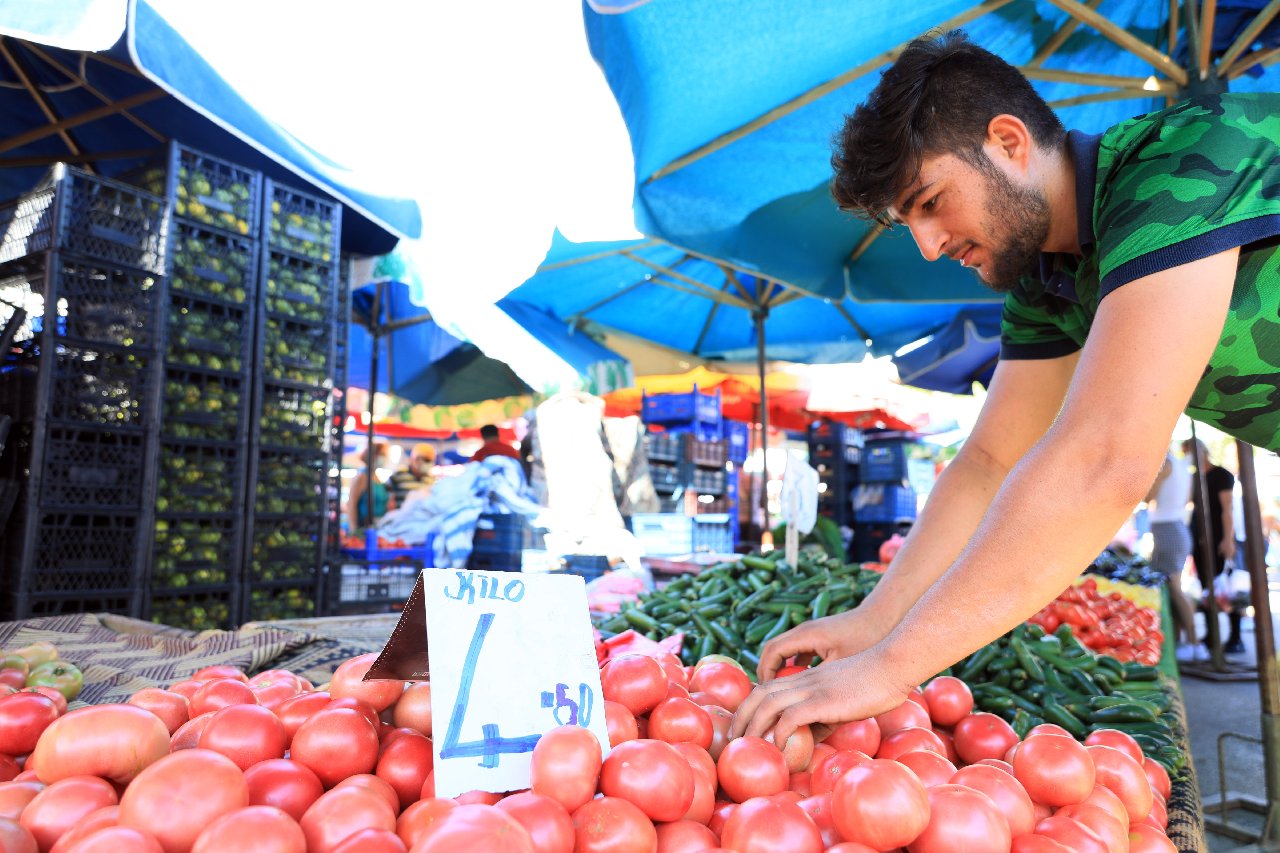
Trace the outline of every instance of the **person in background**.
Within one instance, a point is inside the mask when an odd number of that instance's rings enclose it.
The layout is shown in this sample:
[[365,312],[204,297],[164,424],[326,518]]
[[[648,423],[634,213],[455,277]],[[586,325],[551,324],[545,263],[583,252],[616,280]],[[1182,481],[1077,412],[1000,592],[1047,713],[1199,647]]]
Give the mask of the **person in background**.
[[497,426],[490,424],[481,427],[480,434],[484,443],[472,456],[469,461],[474,462],[482,461],[490,456],[499,455],[519,460],[521,457],[519,452],[512,446],[500,440],[500,433]]
[[[1209,549],[1212,553],[1212,565],[1205,565],[1202,525],[1203,511],[1196,481],[1192,480],[1191,493],[1193,508],[1191,523],[1192,555],[1202,587],[1206,595],[1213,594],[1215,578],[1225,570],[1227,561],[1235,557],[1236,549],[1232,493],[1236,479],[1230,471],[1212,462],[1204,441],[1188,439],[1183,443],[1184,454],[1197,453],[1195,465],[1206,473],[1208,517],[1211,534]],[[1244,649],[1241,637],[1242,614],[1236,609],[1229,613],[1230,634],[1222,649],[1229,654],[1243,653]]]
[[1176,649],[1177,660],[1194,660],[1203,648],[1196,644],[1194,614],[1191,604],[1182,593],[1180,580],[1192,543],[1187,516],[1187,499],[1190,492],[1191,479],[1186,460],[1178,457],[1169,449],[1158,475],[1146,498],[1153,541],[1151,565],[1166,576],[1176,629],[1182,638]]
[[[373,463],[369,464],[370,453],[368,447],[361,455],[362,461],[366,463],[357,476],[350,489],[346,510],[349,531],[355,533],[376,523],[392,506],[389,490],[377,477],[377,469],[385,465],[386,445],[382,443],[375,443],[372,448],[373,452]],[[365,490],[370,488],[373,492],[373,518],[369,518],[369,508]]]
[[431,472],[436,460],[436,449],[429,443],[419,443],[414,445],[405,466],[392,474],[389,481],[389,489],[396,506],[402,508],[411,493],[424,497],[435,481]]

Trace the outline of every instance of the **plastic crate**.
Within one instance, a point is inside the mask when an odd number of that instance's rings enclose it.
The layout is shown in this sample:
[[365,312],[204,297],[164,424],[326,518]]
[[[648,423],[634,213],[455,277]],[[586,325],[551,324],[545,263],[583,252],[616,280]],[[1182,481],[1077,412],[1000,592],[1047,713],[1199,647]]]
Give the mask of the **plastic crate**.
[[718,388],[710,394],[702,394],[695,385],[691,392],[648,395],[642,397],[642,420],[647,423],[674,425],[696,422],[718,426],[721,420],[721,400]]
[[159,359],[91,345],[63,342],[58,345],[48,401],[47,413],[50,419],[70,424],[141,429],[150,425],[155,419],[151,390],[158,379],[155,368]]
[[683,437],[685,445],[684,450],[684,459],[692,465],[716,468],[723,468],[728,460],[727,449],[727,444],[724,440],[710,441],[701,440],[695,435],[691,433],[685,433]]
[[0,206],[0,263],[8,262],[33,254],[47,251],[54,248],[56,187],[49,186],[27,194]]
[[685,486],[685,473],[684,466],[677,464],[655,464],[650,465],[649,471],[652,484],[657,492],[670,493]]
[[736,543],[730,516],[730,514],[700,514],[692,518],[692,550],[696,552],[706,552],[722,554],[732,554]]
[[863,431],[836,421],[826,420],[820,420],[810,424],[807,436],[810,446],[823,445],[830,447],[851,446],[862,446],[866,439]]
[[166,588],[170,589],[209,585],[226,584],[233,579],[238,561],[241,522],[239,518],[219,519],[167,519],[162,517],[156,520],[151,567],[151,584],[153,589]]
[[265,308],[269,315],[294,321],[328,325],[333,321],[335,300],[334,271],[332,265],[323,265],[273,251],[269,255],[265,287]]
[[896,533],[905,532],[910,525],[882,522],[865,523],[860,521],[852,525],[854,534],[849,546],[849,559],[858,562],[879,562],[880,546]]
[[170,251],[170,289],[174,292],[235,306],[250,305],[256,292],[256,276],[257,250],[252,240],[218,232],[181,222],[176,222]]
[[200,588],[179,590],[154,589],[148,597],[144,618],[157,623],[190,630],[231,630],[240,626],[238,595],[234,586],[226,585],[219,587]]
[[332,327],[295,322],[275,317],[266,317],[264,333],[265,337],[263,356],[259,371],[268,381],[289,382],[314,387],[333,387],[333,350],[335,342]]
[[518,572],[522,571],[523,551],[473,551],[468,559],[467,568],[471,570],[488,571],[507,571]]
[[924,447],[920,442],[904,439],[868,441],[863,450],[859,473],[862,483],[904,483],[908,481],[910,468],[909,462],[915,454],[926,452]]
[[917,513],[916,493],[910,487],[893,484],[864,484],[858,486],[852,496],[854,518],[859,522],[896,522],[915,520]]
[[9,363],[0,368],[0,412],[9,415],[16,423],[29,422],[35,419],[38,387],[37,362],[33,359],[15,363],[12,358]]
[[272,246],[324,263],[329,263],[337,258],[340,227],[341,206],[334,202],[301,192],[274,182],[268,182],[271,196],[270,203],[269,240]]
[[691,553],[694,546],[693,517],[677,513],[659,513],[655,514],[635,514],[630,517],[630,529],[643,548],[646,555],[658,557],[681,555]]
[[248,579],[252,583],[291,582],[315,579],[321,561],[323,517],[318,510],[314,515],[281,519],[255,516],[253,522]]
[[[141,528],[142,520],[138,513],[115,513],[96,511],[51,511],[32,513],[28,520],[34,527],[33,547],[27,555],[17,555],[17,561],[6,567],[6,573],[11,583],[16,579],[29,597],[58,597],[73,598],[82,594],[107,593],[129,595],[138,587],[142,565],[139,558],[143,548],[144,534]],[[15,542],[20,552],[22,542]]]
[[137,509],[141,508],[148,443],[144,434],[126,431],[50,426],[44,432],[43,453],[39,503],[44,508]]
[[733,421],[725,420],[722,424],[722,434],[727,446],[727,459],[736,464],[742,464],[749,456],[750,428],[747,424]]
[[721,422],[711,422],[694,421],[678,424],[670,424],[665,427],[668,433],[692,435],[696,440],[706,442],[716,442],[722,440]]
[[247,622],[305,618],[314,617],[319,611],[319,586],[315,581],[304,584],[252,585],[245,589],[243,619]]
[[248,424],[246,414],[248,410],[247,384],[243,378],[168,367],[164,377],[162,435],[167,438],[191,440],[224,441],[237,441],[243,436]]
[[329,395],[327,391],[308,390],[263,383],[259,416],[259,440],[262,445],[289,449],[322,451],[326,445],[330,430]]
[[473,554],[516,554],[515,566],[520,567],[520,552],[525,549],[534,549],[543,547],[542,536],[523,515],[516,514],[485,513],[478,516],[473,537]]
[[165,358],[166,364],[174,367],[196,369],[238,376],[246,372],[252,355],[250,321],[245,309],[219,304],[210,304],[178,294],[172,294],[168,319],[168,342]]
[[313,515],[323,508],[330,468],[327,456],[322,453],[265,451],[259,453],[254,474],[255,483],[254,492],[255,497],[254,510],[255,514]]
[[192,513],[205,516],[238,512],[243,499],[246,452],[242,445],[208,444],[162,441],[158,458],[156,512],[170,515]]
[[565,556],[564,573],[580,576],[588,583],[601,577],[611,569],[609,558],[603,555],[582,555],[574,554]]
[[344,565],[339,572],[334,572],[333,576],[339,579],[336,601],[341,604],[375,602],[403,602],[410,596],[421,570],[417,565],[385,565],[375,568],[353,565]]
[[170,173],[174,174],[174,214],[240,235],[256,234],[257,228],[262,180],[260,173],[174,143],[171,147]]
[[666,462],[677,463],[682,461],[683,442],[681,434],[666,432],[660,433],[648,433],[644,437],[647,458],[652,462]]
[[722,469],[716,470],[697,468],[692,471],[691,483],[693,491],[700,494],[719,495],[725,493],[726,483],[726,471]]

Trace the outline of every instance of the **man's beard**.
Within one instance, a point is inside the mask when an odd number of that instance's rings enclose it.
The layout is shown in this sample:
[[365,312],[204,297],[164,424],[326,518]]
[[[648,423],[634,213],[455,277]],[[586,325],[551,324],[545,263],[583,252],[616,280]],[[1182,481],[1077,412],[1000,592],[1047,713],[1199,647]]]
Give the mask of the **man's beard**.
[[985,275],[978,275],[985,285],[1001,294],[1013,289],[1023,277],[1037,272],[1042,248],[1048,237],[1050,219],[1049,208],[1043,193],[1040,189],[1016,186],[1008,176],[983,155],[978,165],[987,189],[985,229],[992,258]]

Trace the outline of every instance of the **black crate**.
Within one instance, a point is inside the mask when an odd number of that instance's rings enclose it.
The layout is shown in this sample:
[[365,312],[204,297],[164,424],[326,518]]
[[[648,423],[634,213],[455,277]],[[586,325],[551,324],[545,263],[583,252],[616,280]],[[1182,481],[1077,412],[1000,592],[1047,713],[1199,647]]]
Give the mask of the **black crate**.
[[252,583],[296,582],[316,579],[322,559],[323,515],[319,508],[310,517],[278,518],[267,516],[254,516],[249,553],[247,580]]
[[174,367],[203,370],[230,375],[240,375],[247,372],[252,354],[252,333],[251,322],[246,309],[219,304],[211,304],[175,293],[171,294],[167,337],[166,364]]
[[467,568],[472,570],[489,571],[513,571],[518,572],[522,570],[522,551],[473,551],[468,559]]
[[267,255],[267,274],[264,285],[264,308],[269,315],[296,322],[331,325],[335,316],[336,286],[335,265],[316,263],[271,250]]
[[684,466],[679,464],[669,464],[655,463],[650,465],[649,471],[651,480],[656,491],[663,493],[670,493],[686,485],[686,472]]
[[162,624],[192,630],[226,630],[238,628],[240,623],[239,612],[241,604],[237,586],[225,585],[181,590],[153,589],[148,597],[143,618]]
[[0,363],[0,413],[7,414],[17,423],[30,423],[36,419],[37,413],[38,375],[36,358],[25,357]]
[[235,306],[252,305],[256,294],[257,245],[250,239],[224,234],[176,221],[170,252],[171,263],[170,288],[173,292]]
[[312,260],[327,264],[337,259],[340,228],[341,207],[334,202],[301,192],[280,184],[268,181],[267,186],[270,194],[269,241],[272,246]]
[[243,445],[161,441],[158,459],[156,511],[167,515],[194,514],[202,517],[239,512],[243,502],[247,452]]
[[251,584],[245,589],[243,618],[245,622],[282,620],[314,617],[320,612],[319,589],[317,582],[313,581],[309,583],[293,584]]
[[241,522],[239,518],[166,518],[162,516],[156,519],[150,573],[152,590],[167,589],[181,589],[196,586],[230,584],[236,577],[235,569],[239,558]]
[[[138,591],[143,567],[141,556],[145,539],[142,514],[136,512],[74,511],[42,511],[23,505],[26,500],[20,499],[7,533],[5,579],[7,586],[14,591],[19,604],[37,599],[73,599],[98,594],[129,597]],[[132,613],[132,606],[119,612]]]
[[682,434],[676,433],[665,432],[661,433],[649,433],[645,435],[644,440],[647,458],[652,462],[662,462],[677,463],[681,461],[683,449]]
[[723,494],[726,489],[726,472],[723,468],[716,470],[701,468],[694,468],[691,473],[692,490],[700,494],[715,495]]
[[473,536],[473,553],[496,554],[517,554],[516,565],[519,566],[518,553],[523,549],[532,549],[542,547],[542,537],[524,516],[517,514],[485,513],[478,517]]
[[164,377],[162,437],[171,439],[213,441],[240,441],[248,427],[249,398],[247,381],[243,378],[177,368],[166,368]]
[[879,522],[853,524],[854,535],[849,547],[849,559],[858,562],[878,562],[880,546],[896,533],[906,533],[911,525],[903,524]]
[[307,387],[326,388],[333,384],[335,338],[332,327],[296,322],[275,317],[265,317],[264,322],[264,347],[260,372],[267,381],[293,383]]
[[261,445],[276,448],[322,451],[326,448],[330,433],[329,392],[321,389],[313,390],[286,387],[263,382],[261,386],[261,394],[258,418],[258,435]]
[[240,236],[257,234],[262,180],[260,173],[171,142],[169,175],[174,201],[174,215],[223,229]]
[[45,431],[39,504],[46,508],[137,509],[141,507],[149,442],[144,434],[125,431],[50,425]]
[[716,468],[723,469],[728,460],[728,441],[701,441],[692,433],[680,434],[684,441],[684,459],[689,463],[695,466]]
[[275,451],[265,450],[260,452],[256,462],[254,494],[255,498],[254,511],[256,515],[313,516],[324,508],[330,474],[328,457],[325,453]]
[[158,377],[156,373],[158,358],[68,341],[57,344],[47,408],[48,418],[70,424],[128,429],[145,429],[154,423],[154,387]]

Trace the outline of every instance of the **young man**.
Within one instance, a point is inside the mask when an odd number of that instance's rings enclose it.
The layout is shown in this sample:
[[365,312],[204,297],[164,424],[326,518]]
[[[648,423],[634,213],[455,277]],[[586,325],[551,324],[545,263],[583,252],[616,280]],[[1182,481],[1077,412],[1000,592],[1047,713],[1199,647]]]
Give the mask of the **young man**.
[[841,208],[907,227],[927,260],[950,256],[1006,295],[1002,353],[982,414],[963,450],[940,478],[918,522],[873,595],[856,611],[802,625],[765,645],[758,674],[767,683],[787,657],[821,655],[823,666],[758,687],[737,712],[732,734],[787,736],[799,724],[866,718],[902,703],[910,688],[1021,623],[1068,585],[1102,549],[1155,480],[1179,413],[1187,414],[1264,448],[1280,447],[1280,255],[1275,251],[1280,225],[1280,96],[1230,95],[1203,98],[1116,125],[1099,137],[1067,132],[1018,70],[957,34],[912,42],[846,123],[839,137],[833,193]]
[[515,448],[500,440],[500,432],[497,426],[489,424],[481,427],[480,434],[484,443],[472,456],[469,461],[474,462],[482,461],[490,456],[498,455],[520,460],[520,454]]

